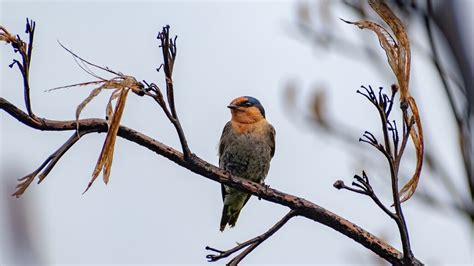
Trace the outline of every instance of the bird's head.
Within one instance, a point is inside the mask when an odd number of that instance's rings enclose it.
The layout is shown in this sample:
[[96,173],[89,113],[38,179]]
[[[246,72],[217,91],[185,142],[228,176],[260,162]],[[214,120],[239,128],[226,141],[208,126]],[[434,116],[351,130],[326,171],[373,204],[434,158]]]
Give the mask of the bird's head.
[[259,101],[255,98],[248,96],[242,96],[233,100],[228,106],[231,110],[232,117],[232,121],[240,123],[248,124],[257,122],[265,118],[265,111],[263,107]]

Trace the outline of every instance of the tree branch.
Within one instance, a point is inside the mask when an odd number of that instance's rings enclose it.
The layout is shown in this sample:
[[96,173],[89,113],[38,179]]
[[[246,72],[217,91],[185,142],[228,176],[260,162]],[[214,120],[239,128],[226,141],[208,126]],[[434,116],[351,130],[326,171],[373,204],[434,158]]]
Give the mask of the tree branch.
[[20,183],[16,186],[17,190],[11,195],[18,198],[22,195],[37,175],[38,177],[38,184],[42,182],[44,179],[50,172],[59,160],[82,136],[91,132],[92,131],[81,131],[80,134],[74,133],[72,135],[63,145],[52,154],[41,164],[39,168],[32,173],[18,180]]
[[292,218],[298,215],[298,211],[292,210],[287,214],[278,222],[272,227],[264,233],[258,236],[243,243],[238,244],[237,246],[231,249],[224,251],[218,250],[208,246],[206,246],[206,250],[211,250],[220,254],[216,255],[210,254],[206,256],[210,262],[214,262],[227,257],[244,248],[247,247],[245,250],[231,260],[227,265],[233,266],[238,264],[241,261],[252,251],[262,243],[270,237],[282,227]]
[[[177,36],[170,38],[169,33],[170,26],[166,25],[158,35],[157,37],[160,41],[160,46],[162,49],[163,60],[164,60],[163,66],[165,74],[166,89],[166,93],[169,107],[170,111],[166,110],[167,108],[165,104],[159,104],[164,110],[171,123],[173,124],[176,130],[182,147],[182,151],[184,155],[185,160],[189,160],[192,158],[192,154],[189,148],[187,141],[177,114],[175,105],[174,96],[174,91],[173,80],[172,75],[177,52],[176,42]],[[155,85],[156,89],[160,89]],[[160,92],[160,97],[163,98],[161,94]],[[160,68],[156,69],[159,70]]]

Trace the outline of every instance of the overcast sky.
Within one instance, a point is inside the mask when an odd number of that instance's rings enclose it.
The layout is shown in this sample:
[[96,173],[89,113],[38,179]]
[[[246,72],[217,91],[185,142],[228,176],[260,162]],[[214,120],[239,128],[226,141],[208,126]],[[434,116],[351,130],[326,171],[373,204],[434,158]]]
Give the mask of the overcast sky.
[[[332,186],[335,180],[342,179],[349,183],[353,175],[365,168],[353,156],[353,149],[325,135],[317,135],[308,127],[297,126],[298,114],[290,113],[284,108],[283,90],[288,81],[296,81],[302,95],[310,95],[315,85],[329,89],[332,116],[353,126],[361,133],[368,128],[377,133],[379,126],[375,111],[355,91],[360,85],[389,86],[395,79],[383,77],[366,61],[347,60],[341,53],[323,53],[315,51],[308,43],[294,37],[295,6],[294,2],[182,2],[100,3],[78,2],[71,4],[52,2],[31,3],[13,1],[0,3],[0,25],[23,36],[26,16],[36,21],[37,26],[31,72],[31,95],[33,111],[40,117],[61,120],[73,120],[76,107],[92,89],[85,86],[44,93],[50,88],[92,80],[58,44],[58,40],[84,58],[134,77],[163,86],[163,75],[155,71],[162,61],[156,35],[163,25],[170,24],[172,34],[178,34],[178,54],[174,74],[176,106],[192,152],[217,165],[217,144],[224,125],[230,118],[226,105],[236,96],[249,95],[259,98],[266,110],[267,117],[277,130],[277,148],[266,183],[274,188],[303,197],[348,219],[400,249],[397,226],[367,198],[345,191],[336,191]],[[85,195],[81,194],[88,183],[106,134],[91,134],[80,140],[61,160],[41,185],[32,184],[23,197],[16,199],[8,196],[14,189],[16,179],[33,171],[74,132],[44,132],[33,130],[0,111],[0,166],[1,170],[0,235],[0,265],[18,262],[15,243],[18,239],[9,223],[12,214],[8,210],[25,207],[29,229],[40,260],[45,264],[105,264],[169,263],[206,264],[204,246],[226,249],[262,233],[289,211],[281,206],[252,198],[241,213],[236,227],[221,233],[218,228],[222,207],[220,185],[180,167],[140,146],[122,139],[117,139],[110,183],[106,186],[99,178]],[[302,218],[295,218],[245,259],[245,263],[266,264],[284,263],[359,264],[373,262],[372,253],[352,240],[327,227]],[[472,262],[472,228],[468,220],[453,212],[438,211],[411,199],[404,206],[414,254],[427,264],[467,264]],[[455,127],[436,80],[424,79],[436,73],[414,52],[413,59],[412,87],[434,88],[429,93],[421,89],[416,90],[423,116],[429,114],[439,120],[426,126],[426,131],[444,130],[443,142],[433,140],[436,149],[453,155],[445,159],[453,176],[462,177],[461,159],[456,152]],[[128,96],[122,123],[178,149],[180,144],[173,128],[153,100],[133,95]],[[7,68],[14,54],[9,46],[0,45],[0,95],[24,110],[21,78],[17,69]],[[352,36],[363,34],[375,45],[379,45],[374,36],[339,22],[336,17],[358,19],[343,9],[333,20],[337,34]],[[82,117],[104,117],[109,92],[105,92],[82,111]],[[373,182],[379,186],[383,201],[390,203],[389,189],[381,179],[389,177],[373,175]],[[422,176],[420,187],[429,183],[429,176]],[[378,163],[384,163],[382,156],[373,152]],[[308,103],[303,98],[299,103],[304,110]],[[462,189],[461,179],[454,182]]]

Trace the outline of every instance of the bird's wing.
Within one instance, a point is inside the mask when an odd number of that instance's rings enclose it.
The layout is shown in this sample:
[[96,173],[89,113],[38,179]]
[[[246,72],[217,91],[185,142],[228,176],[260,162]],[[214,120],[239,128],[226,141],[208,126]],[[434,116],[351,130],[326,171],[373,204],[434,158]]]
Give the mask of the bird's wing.
[[223,203],[225,201],[225,197],[227,194],[227,193],[223,184],[221,184],[221,191]]
[[271,157],[273,157],[275,152],[275,140],[276,132],[274,128],[270,123],[269,125],[270,129],[269,131],[270,143],[271,153]]
[[219,148],[218,153],[219,157],[221,157],[225,148],[227,136],[231,133],[232,128],[231,127],[231,121],[230,121],[228,122],[227,122],[223,130],[220,140],[219,144]]
[[[227,141],[226,142],[227,137],[230,133],[232,129],[231,126],[231,121],[227,122],[224,128],[220,139],[218,152],[219,158],[219,167],[223,168],[224,166],[222,161],[222,157]],[[222,198],[224,202],[224,200],[227,193],[225,189],[224,185],[221,185]]]

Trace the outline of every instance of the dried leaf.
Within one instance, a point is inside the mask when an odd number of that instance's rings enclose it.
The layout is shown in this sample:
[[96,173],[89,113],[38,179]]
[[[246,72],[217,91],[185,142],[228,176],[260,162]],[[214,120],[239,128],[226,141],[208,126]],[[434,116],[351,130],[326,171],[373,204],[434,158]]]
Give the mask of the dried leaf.
[[103,172],[103,180],[105,184],[108,184],[110,176],[114,153],[116,136],[115,136],[111,142],[111,147],[109,151],[105,163],[104,161]]
[[110,128],[113,114],[112,101],[119,97],[120,95],[120,89],[116,89],[111,95],[111,97],[110,97],[106,107],[106,120],[109,128]]
[[7,29],[1,26],[0,27],[0,41],[5,41],[7,43],[11,43],[16,41],[16,40],[15,36],[9,33]]
[[86,99],[85,99],[77,106],[76,111],[76,128],[78,136],[80,137],[79,134],[79,118],[80,114],[87,104],[94,98],[98,95],[99,95],[103,88],[102,86],[93,90]]
[[416,155],[417,161],[416,165],[415,172],[410,180],[404,185],[400,191],[401,202],[408,200],[414,194],[418,184],[421,173],[422,165],[423,165],[424,149],[423,131],[421,123],[418,109],[414,98],[408,97],[408,102],[414,118],[416,127],[411,129],[410,134],[412,140],[414,144],[416,151]]
[[57,87],[46,90],[43,92],[48,92],[52,91],[66,88],[70,88],[79,86],[83,86],[94,85],[104,83],[104,80],[101,80],[97,81],[93,81],[80,83],[69,85]]
[[373,31],[377,36],[379,40],[380,45],[384,50],[386,52],[387,60],[400,85],[400,81],[397,74],[399,71],[399,48],[397,43],[391,34],[385,29],[380,25],[374,22],[363,20],[365,21],[352,22],[341,19],[343,21],[349,24],[357,25],[361,29],[368,29]]
[[401,21],[383,1],[377,0],[369,0],[369,4],[372,8],[389,26],[394,34],[397,41],[398,48],[397,53],[397,60],[398,62],[396,68],[394,71],[398,81],[400,89],[400,97],[402,101],[406,101],[409,96],[409,83],[410,75],[411,53],[409,41],[408,36],[404,27]]
[[98,160],[92,175],[92,178],[87,187],[83,193],[87,192],[87,191],[103,169],[103,179],[106,184],[108,183],[110,175],[113,157],[115,141],[120,124],[121,119],[125,105],[127,95],[130,89],[129,88],[121,89],[120,96],[116,104],[114,112],[112,117],[112,121],[107,133],[106,139],[104,143]]

